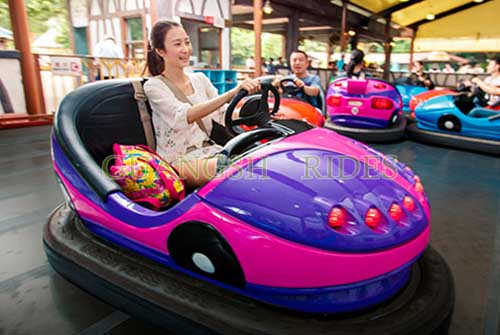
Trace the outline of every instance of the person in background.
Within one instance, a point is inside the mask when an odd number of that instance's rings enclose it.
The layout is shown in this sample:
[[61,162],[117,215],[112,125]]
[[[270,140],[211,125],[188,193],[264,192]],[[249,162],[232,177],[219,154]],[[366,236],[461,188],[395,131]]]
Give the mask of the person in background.
[[473,67],[471,71],[472,73],[477,74],[483,74],[485,71],[484,70],[481,66],[481,65],[482,64],[476,63]]
[[94,61],[96,65],[100,65],[98,69],[98,75],[96,76],[96,80],[103,79],[112,79],[118,76],[118,66],[111,66],[111,72],[109,71],[107,66],[104,65],[99,62],[99,58],[122,59],[124,58],[124,56],[122,48],[116,44],[115,39],[113,35],[106,35],[103,40],[96,45],[93,51],[93,57],[95,57]]
[[[473,83],[480,87],[489,97],[488,104],[493,105],[500,103],[500,56],[490,60],[487,67],[487,73],[490,75],[483,80],[477,77],[471,79],[470,82],[465,82],[466,85]],[[468,115],[474,117],[487,117],[498,114],[498,111],[493,110],[484,108],[476,108]]]
[[250,57],[246,59],[246,68],[251,69],[255,69],[255,61],[253,56],[250,56]]
[[[152,45],[148,51],[147,66],[152,77],[145,83],[144,88],[152,109],[152,119],[155,131],[158,154],[176,168],[180,176],[185,179],[188,187],[194,188],[202,185],[215,176],[226,161],[220,161],[223,157],[217,154],[222,148],[211,141],[209,135],[212,131],[213,122],[223,123],[225,111],[223,107],[243,88],[252,94],[260,90],[260,82],[255,79],[247,79],[233,89],[219,96],[217,90],[203,73],[186,73],[185,68],[189,67],[189,59],[193,52],[189,36],[180,24],[167,21],[159,21],[152,28],[150,41]],[[173,91],[171,87],[182,93],[189,102],[183,102],[181,97]]]
[[6,50],[7,48],[7,39],[2,37],[0,37],[0,50]]
[[351,54],[350,61],[347,65],[346,68],[346,76],[349,78],[357,77],[356,78],[364,79],[366,75],[366,72],[364,66],[364,52],[359,49],[354,49]]
[[339,72],[341,72],[345,71],[345,56],[346,55],[342,54],[340,59],[337,62],[337,68]]
[[[308,61],[308,56],[303,50],[294,50],[290,56],[290,66],[293,73],[294,81],[295,85],[299,88],[303,88],[304,95],[297,95],[300,97],[308,101],[312,105],[318,108],[321,108],[318,98],[321,91],[321,85],[320,78],[316,75],[311,75],[308,71],[309,62]],[[279,87],[279,83],[282,78],[281,76],[277,76],[273,82],[273,85]]]
[[285,61],[284,61],[283,57],[279,56],[281,57],[278,57],[278,65],[277,63],[278,68],[282,68],[286,67]]
[[438,64],[434,63],[433,65],[432,63],[431,69],[428,71],[434,73],[441,72],[441,70]]
[[269,63],[267,65],[267,69],[266,67],[267,73],[267,74],[272,75],[276,74],[277,70],[277,67],[275,63],[273,58],[271,56],[269,59]]
[[472,66],[468,63],[464,63],[466,64],[461,64],[461,65],[457,71],[457,73],[470,73],[472,69]]
[[413,66],[414,64],[412,76],[415,78],[415,85],[424,87],[430,90],[434,89],[435,85],[434,84],[430,78],[430,76],[426,73],[424,71],[423,63],[420,61],[414,61]]

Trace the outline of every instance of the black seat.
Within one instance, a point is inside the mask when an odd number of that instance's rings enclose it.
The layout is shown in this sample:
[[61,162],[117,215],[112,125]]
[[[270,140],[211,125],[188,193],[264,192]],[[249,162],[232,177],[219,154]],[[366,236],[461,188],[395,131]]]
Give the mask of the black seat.
[[130,80],[107,80],[85,85],[70,93],[64,98],[59,107],[55,119],[54,131],[58,142],[71,163],[100,196],[104,198],[110,193],[119,190],[118,185],[109,179],[101,170],[101,166],[106,157],[112,155],[112,143],[129,144],[147,144],[137,104],[134,98],[134,90]]

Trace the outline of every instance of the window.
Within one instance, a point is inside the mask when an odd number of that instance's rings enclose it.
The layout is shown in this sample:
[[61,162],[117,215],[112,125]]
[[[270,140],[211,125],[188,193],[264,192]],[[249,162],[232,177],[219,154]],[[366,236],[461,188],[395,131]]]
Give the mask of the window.
[[221,68],[220,59],[220,29],[211,27],[203,27],[199,28],[199,32],[200,48],[199,52],[200,62],[207,64],[208,67],[213,68]]
[[144,59],[145,57],[143,27],[143,21],[142,17],[132,17],[125,19],[126,23],[126,53],[127,57],[132,58],[140,58]]

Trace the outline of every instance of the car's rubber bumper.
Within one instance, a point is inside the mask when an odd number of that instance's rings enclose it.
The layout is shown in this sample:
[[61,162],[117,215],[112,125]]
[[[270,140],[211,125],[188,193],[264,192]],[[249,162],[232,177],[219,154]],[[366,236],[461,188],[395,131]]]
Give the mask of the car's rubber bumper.
[[405,136],[405,129],[407,125],[407,121],[406,117],[401,117],[398,123],[394,126],[389,128],[383,129],[376,129],[352,128],[341,126],[329,121],[326,121],[325,128],[333,130],[341,134],[365,143],[385,143],[396,142],[402,140]]
[[470,151],[484,153],[496,156],[500,156],[500,141],[476,138],[463,136],[456,133],[433,131],[422,129],[418,127],[417,123],[412,123],[407,126],[407,136],[412,140],[424,143]]
[[[381,305],[354,313],[338,314],[334,317],[327,315],[314,315],[294,312],[256,301],[167,268],[135,254],[108,244],[87,232],[76,224],[78,220],[72,211],[64,205],[54,211],[44,229],[44,246],[49,262],[58,273],[81,288],[133,316],[180,333],[186,332],[196,334],[229,333],[251,334],[260,333],[275,334],[285,332],[289,334],[322,333],[327,329],[329,334],[434,334],[436,330],[447,329],[453,308],[454,293],[451,273],[441,257],[431,249],[426,250],[423,256],[412,267],[408,284],[393,298]],[[368,321],[371,327],[363,327]]]

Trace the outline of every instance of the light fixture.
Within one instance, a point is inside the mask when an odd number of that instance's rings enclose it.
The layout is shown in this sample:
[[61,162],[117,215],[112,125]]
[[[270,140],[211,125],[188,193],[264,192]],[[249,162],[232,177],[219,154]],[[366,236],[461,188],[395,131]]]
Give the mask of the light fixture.
[[435,19],[435,15],[432,13],[430,13],[426,15],[426,19],[429,20],[433,20]]
[[391,47],[395,47],[396,45],[397,44],[393,41],[392,41],[389,43]]
[[400,0],[400,2],[408,2],[410,0]]
[[270,0],[266,0],[266,1],[263,7],[263,12],[266,14],[271,14],[273,11],[273,9],[271,5]]
[[349,30],[348,33],[348,35],[352,37],[356,35],[356,32],[353,30]]
[[482,0],[473,0],[473,2],[478,3],[480,3],[484,1]]

